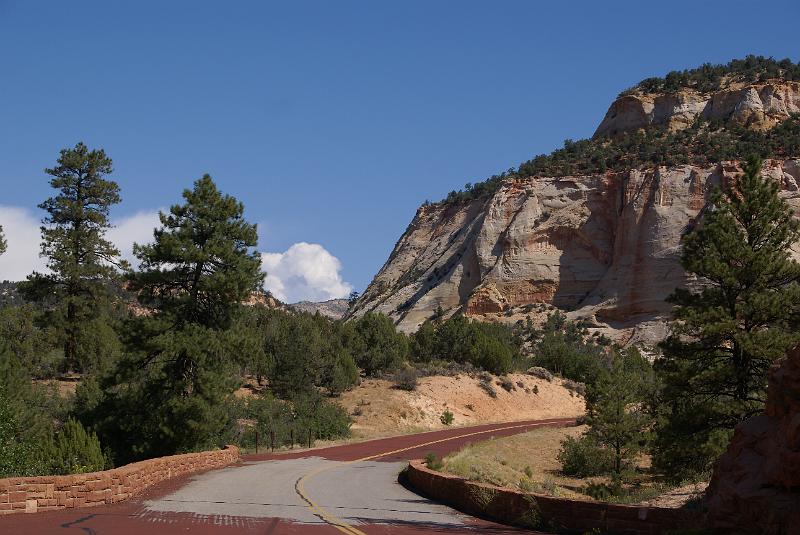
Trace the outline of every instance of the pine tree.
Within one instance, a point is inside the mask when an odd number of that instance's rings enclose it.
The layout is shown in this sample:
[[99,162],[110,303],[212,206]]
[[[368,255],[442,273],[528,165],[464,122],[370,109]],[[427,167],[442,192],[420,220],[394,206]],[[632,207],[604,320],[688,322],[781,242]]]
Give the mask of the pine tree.
[[69,418],[60,431],[56,434],[51,453],[52,457],[53,469],[56,473],[65,474],[90,472],[103,470],[106,463],[99,441],[95,433],[89,433],[78,420]]
[[767,383],[767,373],[772,363],[800,340],[795,326],[800,301],[800,265],[791,258],[789,247],[800,238],[799,226],[786,202],[779,197],[777,182],[761,177],[761,161],[751,158],[744,166],[744,175],[727,183],[713,193],[701,224],[686,235],[683,240],[682,265],[687,272],[696,276],[697,286],[687,289],[677,289],[669,300],[675,307],[671,333],[662,343],[663,357],[656,363],[665,386],[661,395],[665,411],[655,446],[655,462],[669,475],[678,479],[707,471],[714,459],[726,445],[733,428],[742,420],[763,410]]
[[4,233],[3,228],[0,224],[0,255],[4,254],[6,252],[7,248],[7,242]]
[[214,444],[226,423],[224,404],[237,385],[235,373],[243,363],[241,332],[233,329],[243,310],[242,303],[261,287],[263,280],[258,252],[253,249],[257,243],[257,227],[244,220],[242,204],[231,196],[220,193],[210,176],[206,175],[182,194],[186,203],[172,206],[169,213],[160,213],[161,228],[154,231],[154,243],[134,246],[134,254],[141,262],[140,271],[130,276],[130,288],[138,294],[140,302],[155,313],[132,321],[130,345],[135,351],[132,358],[123,364],[128,384],[122,410],[132,411],[132,434],[142,439],[131,451],[130,445],[120,446],[132,456],[158,455],[190,450]]
[[622,477],[623,471],[628,468],[645,447],[648,428],[652,422],[648,415],[642,410],[642,402],[645,396],[647,368],[637,361],[643,358],[632,354],[625,358],[621,357],[615,358],[609,371],[601,372],[594,383],[587,387],[587,414],[584,422],[590,426],[587,436],[595,443],[611,452],[613,461],[612,472],[616,478]]
[[66,368],[82,371],[96,363],[98,353],[112,350],[97,345],[97,340],[104,340],[111,335],[99,322],[108,303],[110,281],[118,275],[118,268],[125,268],[125,263],[119,260],[119,252],[104,236],[111,226],[108,219],[110,207],[120,202],[119,188],[116,182],[102,178],[112,172],[112,161],[103,150],[90,150],[81,142],[71,149],[62,150],[56,166],[44,171],[51,176],[50,185],[59,192],[38,206],[48,213],[43,220],[41,254],[48,259],[49,274],[33,273],[20,287],[21,292],[27,299],[48,304],[51,312],[47,320],[60,334]]

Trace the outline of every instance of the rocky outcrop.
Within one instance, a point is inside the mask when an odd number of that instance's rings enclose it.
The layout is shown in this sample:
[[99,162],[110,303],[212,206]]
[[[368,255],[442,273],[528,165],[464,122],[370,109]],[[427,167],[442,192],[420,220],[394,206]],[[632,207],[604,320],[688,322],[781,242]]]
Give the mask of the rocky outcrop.
[[288,307],[300,312],[305,312],[313,314],[317,313],[334,320],[342,319],[347,313],[349,306],[349,301],[346,299],[332,299],[327,301],[319,302],[303,301],[288,305]]
[[737,427],[727,451],[717,462],[708,491],[709,521],[714,528],[725,533],[800,534],[800,348],[796,348],[781,364],[774,366],[770,378],[765,414],[748,419]]
[[[695,223],[713,186],[740,174],[738,162],[726,162],[704,168],[689,165],[580,176],[540,177],[508,180],[491,196],[460,203],[441,203],[421,207],[388,259],[355,306],[354,316],[371,310],[388,314],[404,331],[413,331],[440,308],[448,315],[460,310],[471,316],[504,322],[560,308],[574,318],[586,318],[595,329],[624,343],[653,343],[662,337],[668,306],[664,300],[675,288],[688,283],[679,262],[680,236]],[[781,183],[783,196],[796,210],[800,210],[800,160],[767,160],[764,173]]]
[[631,94],[622,96],[613,102],[593,137],[614,136],[652,126],[659,126],[671,131],[679,130],[688,127],[699,117],[745,126],[759,130],[769,129],[795,113],[800,113],[800,82],[776,81],[755,84],[734,84],[717,92],[703,93],[690,89],[684,89],[673,93],[659,94]]

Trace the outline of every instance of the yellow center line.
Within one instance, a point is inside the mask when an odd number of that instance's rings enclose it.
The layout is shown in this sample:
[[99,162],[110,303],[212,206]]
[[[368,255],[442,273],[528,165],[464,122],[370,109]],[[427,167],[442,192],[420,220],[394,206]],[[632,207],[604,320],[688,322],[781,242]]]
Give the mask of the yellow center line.
[[352,535],[367,535],[344,520],[335,516],[313,501],[305,490],[304,483],[322,473],[344,466],[404,452],[410,450],[441,443],[462,438],[506,430],[547,425],[551,425],[558,422],[542,422],[538,423],[519,424],[472,432],[421,443],[352,460],[338,463],[316,469],[302,476],[296,481],[295,489],[311,510],[313,514],[340,531]]

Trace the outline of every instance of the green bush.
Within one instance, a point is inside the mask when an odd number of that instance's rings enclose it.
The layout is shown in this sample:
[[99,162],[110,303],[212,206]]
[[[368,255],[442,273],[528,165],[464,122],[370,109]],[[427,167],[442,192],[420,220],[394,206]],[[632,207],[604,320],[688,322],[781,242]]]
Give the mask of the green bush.
[[502,325],[471,321],[459,314],[444,321],[425,322],[411,338],[412,359],[417,362],[429,362],[437,358],[462,364],[467,363],[496,374],[503,374],[511,371],[520,349],[520,342],[509,327]]
[[381,372],[394,370],[407,360],[409,351],[407,337],[402,333],[397,331],[394,324],[390,318],[382,314],[374,313],[368,313],[354,322],[356,337],[353,354],[357,365],[368,375],[373,376]]
[[53,472],[62,474],[81,473],[103,470],[106,464],[106,460],[97,437],[95,433],[88,433],[79,421],[70,418],[55,436],[52,448]]
[[440,420],[443,425],[450,426],[454,421],[454,415],[451,411],[447,410],[445,410],[440,417]]
[[[309,434],[312,438],[326,440],[349,437],[351,421],[345,410],[338,404],[330,402],[318,394],[313,393],[300,395],[291,400],[279,400],[267,393],[250,399],[233,401],[230,407],[230,430],[226,439],[247,448],[255,447],[255,431],[259,433],[259,441],[262,447],[268,447],[273,437],[275,446],[279,447],[308,442]],[[240,422],[252,422],[252,428],[242,429]]]
[[611,451],[600,447],[597,442],[586,436],[580,438],[568,437],[561,443],[561,448],[557,457],[562,466],[562,470],[565,475],[580,477],[589,477],[603,475],[608,473],[614,468],[614,459]]
[[20,476],[36,475],[46,472],[45,460],[41,454],[40,444],[32,441],[25,436],[22,423],[15,413],[4,389],[0,387],[0,478]]
[[435,453],[430,452],[425,455],[424,463],[429,469],[438,471],[442,469],[444,465],[442,459],[438,457]]

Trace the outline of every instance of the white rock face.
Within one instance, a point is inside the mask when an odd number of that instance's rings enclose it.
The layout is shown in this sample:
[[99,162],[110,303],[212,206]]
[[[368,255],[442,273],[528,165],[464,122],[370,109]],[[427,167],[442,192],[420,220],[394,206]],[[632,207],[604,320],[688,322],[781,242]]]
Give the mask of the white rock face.
[[[679,262],[680,236],[695,223],[713,186],[741,174],[737,162],[727,162],[706,168],[688,165],[582,176],[517,179],[507,181],[492,197],[451,205],[422,206],[387,261],[353,309],[356,316],[371,310],[388,314],[404,331],[413,331],[440,308],[448,315],[460,310],[469,316],[498,320],[526,305],[541,303],[564,310],[573,318],[587,318],[594,327],[624,343],[639,342],[652,345],[663,336],[669,306],[664,300],[675,288],[688,283]],[[800,160],[767,160],[763,172],[781,183],[784,198],[800,214]]]
[[654,95],[650,94],[639,94],[622,96],[613,102],[593,136],[613,136],[651,126],[660,126],[671,131],[679,130],[690,126],[698,116],[711,120],[717,120],[763,130],[771,128],[795,113],[800,113],[800,82],[772,81],[755,84],[734,84],[717,92],[703,93],[690,89],[684,89],[674,93]]

